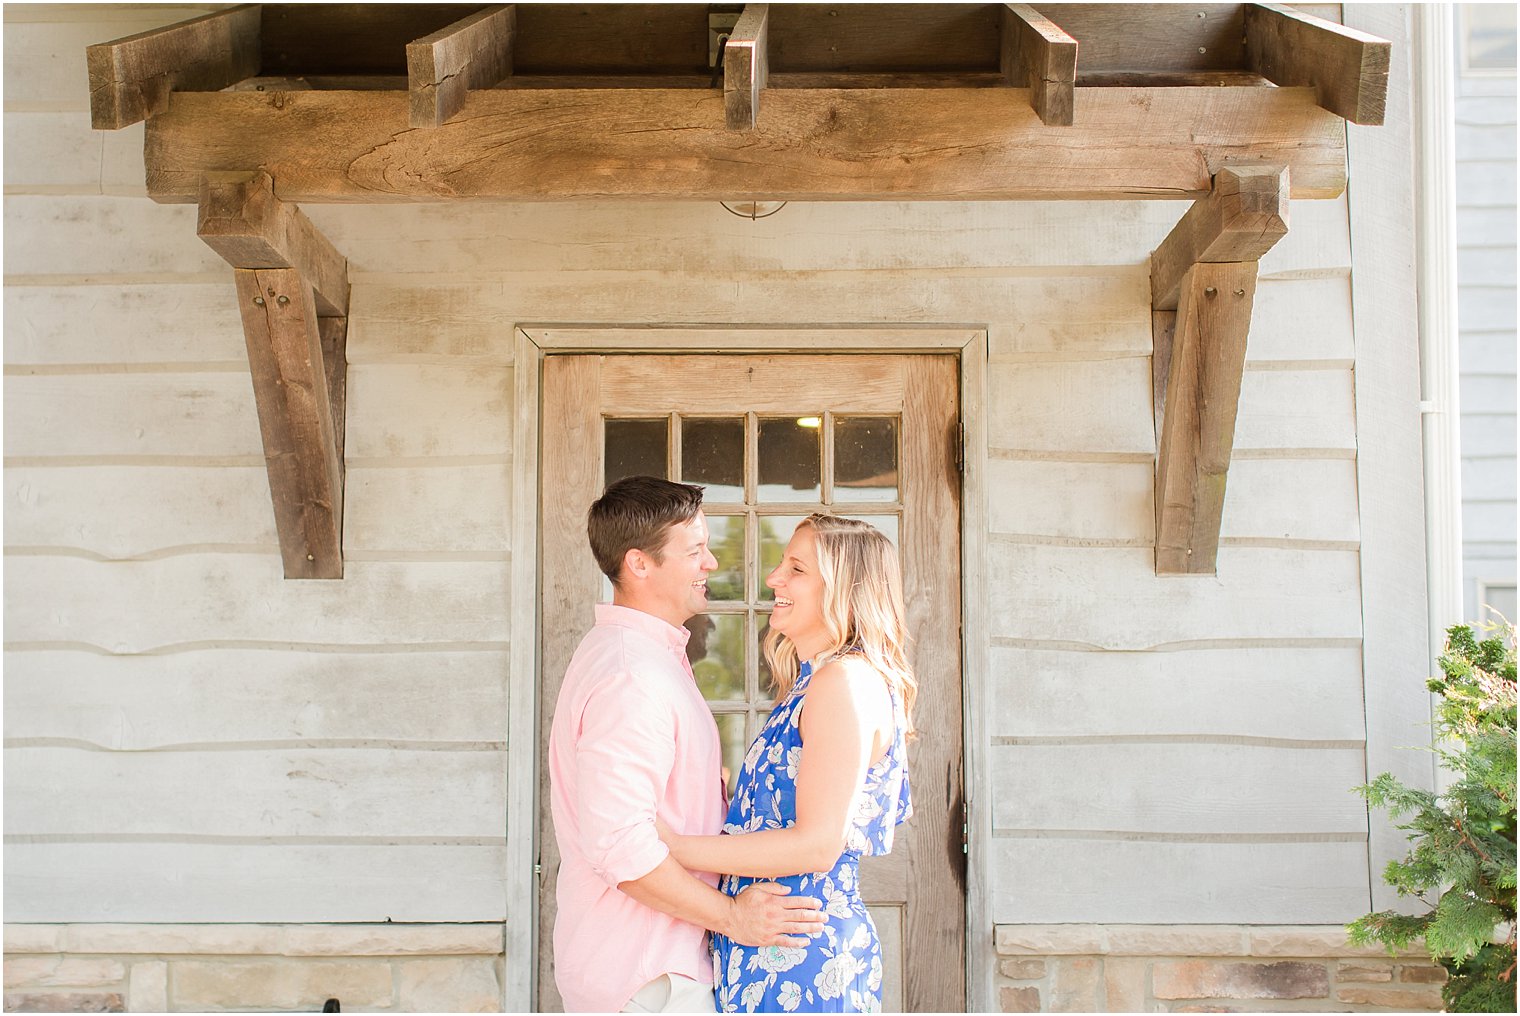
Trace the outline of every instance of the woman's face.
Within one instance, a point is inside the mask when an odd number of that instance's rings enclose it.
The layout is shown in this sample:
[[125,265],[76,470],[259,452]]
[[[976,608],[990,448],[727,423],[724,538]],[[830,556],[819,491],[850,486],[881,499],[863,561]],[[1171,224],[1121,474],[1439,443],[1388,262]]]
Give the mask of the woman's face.
[[766,584],[775,593],[775,604],[770,621],[770,626],[786,635],[797,648],[799,658],[806,660],[827,648],[828,638],[823,616],[824,585],[818,569],[815,534],[811,526],[802,526],[797,529],[786,548],[781,562],[767,578]]

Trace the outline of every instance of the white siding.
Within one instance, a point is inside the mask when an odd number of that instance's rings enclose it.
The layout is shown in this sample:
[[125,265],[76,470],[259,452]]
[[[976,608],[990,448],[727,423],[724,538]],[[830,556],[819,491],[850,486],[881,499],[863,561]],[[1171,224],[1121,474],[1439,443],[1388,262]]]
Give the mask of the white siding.
[[184,15],[140,7],[114,21],[7,8],[6,129],[11,138],[6,164],[6,802],[8,919],[24,921],[526,920],[504,907],[506,829],[505,773],[507,653],[533,631],[510,631],[508,567],[511,527],[515,323],[972,323],[989,331],[987,422],[993,643],[989,684],[994,829],[995,922],[1341,922],[1367,907],[1366,817],[1348,788],[1364,776],[1350,235],[1345,201],[1295,202],[1290,235],[1263,263],[1216,577],[1157,578],[1153,558],[1151,350],[1147,257],[1186,207],[1167,202],[801,204],[754,223],[703,202],[308,207],[352,265],[344,581],[283,581],[230,272],[194,235],[194,210],[142,199],[140,131],[100,136],[87,129],[82,47]]
[[[1484,620],[1482,584],[1515,584],[1517,527],[1515,458],[1516,404],[1516,77],[1463,75],[1459,66],[1456,96],[1458,304],[1460,372],[1464,618]],[[1503,609],[1502,600],[1485,598]]]

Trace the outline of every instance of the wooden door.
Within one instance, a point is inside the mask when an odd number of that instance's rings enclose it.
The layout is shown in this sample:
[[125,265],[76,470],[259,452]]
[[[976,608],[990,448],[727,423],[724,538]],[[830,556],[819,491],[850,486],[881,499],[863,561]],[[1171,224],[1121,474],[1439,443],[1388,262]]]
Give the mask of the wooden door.
[[915,817],[899,830],[894,853],[862,864],[862,886],[883,942],[887,970],[883,1004],[890,1011],[963,1011],[965,974],[959,503],[957,373],[953,355],[559,355],[544,359],[541,511],[543,598],[541,634],[539,1010],[562,1008],[553,980],[552,936],[558,856],[548,806],[546,752],[552,712],[568,660],[592,621],[592,603],[610,598],[610,585],[596,568],[585,535],[585,512],[606,484],[626,475],[649,474],[703,485],[712,547],[721,567],[709,580],[710,611],[690,621],[693,669],[718,721],[726,765],[733,774],[774,702],[758,649],[772,600],[763,582],[800,519],[820,508],[870,521],[897,542],[902,556],[909,625],[920,688],[915,717],[920,736],[908,748]]

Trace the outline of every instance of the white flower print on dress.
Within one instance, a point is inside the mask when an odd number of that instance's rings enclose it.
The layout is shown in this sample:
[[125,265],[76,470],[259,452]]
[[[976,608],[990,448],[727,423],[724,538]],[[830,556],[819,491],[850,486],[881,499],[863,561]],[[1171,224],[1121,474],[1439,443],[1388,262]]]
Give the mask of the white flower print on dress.
[[864,965],[848,952],[841,952],[825,961],[822,968],[813,981],[818,991],[820,998],[829,999],[842,996],[857,974],[863,971]]
[[787,981],[782,983],[777,995],[777,1000],[784,1011],[791,1012],[796,1010],[802,998],[802,988],[795,982]]
[[750,968],[773,973],[789,970],[802,962],[806,954],[806,948],[798,946],[781,946],[771,945],[760,948],[751,958]]
[[766,985],[765,981],[757,981],[746,986],[741,995],[740,1002],[746,1012],[755,1012],[757,1007],[763,998]]

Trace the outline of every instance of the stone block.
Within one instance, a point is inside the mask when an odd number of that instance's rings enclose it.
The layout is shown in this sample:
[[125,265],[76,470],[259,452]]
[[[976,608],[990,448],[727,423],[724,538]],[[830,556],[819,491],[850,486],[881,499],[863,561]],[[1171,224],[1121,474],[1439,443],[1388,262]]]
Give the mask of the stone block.
[[31,953],[54,953],[62,951],[60,945],[60,926],[50,925],[6,924],[3,930],[4,952],[8,954]]
[[1016,980],[1037,980],[1045,977],[1047,970],[1046,962],[1042,959],[1006,959],[999,962],[999,971],[1003,976]]
[[[1383,945],[1355,946],[1349,942],[1344,926],[1269,926],[1253,927],[1248,930],[1248,948],[1251,956],[1308,958],[1331,957],[1388,956]],[[1404,950],[1403,955],[1429,955],[1424,951],[1423,943],[1417,941]]]
[[1329,992],[1328,970],[1324,964],[1304,962],[1250,963],[1227,963],[1198,961],[1158,962],[1153,969],[1153,995],[1159,999],[1192,999],[1196,998],[1259,999],[1324,998]]
[[1142,958],[1109,956],[1104,959],[1104,970],[1106,1005],[1106,1012],[1141,1012],[1145,1011],[1146,975],[1149,962]]
[[167,962],[147,960],[133,963],[129,974],[128,995],[129,1010],[133,1012],[168,1012]]
[[203,1011],[230,1009],[272,1009],[318,1011],[326,998],[338,997],[346,1010],[390,1005],[392,998],[392,974],[390,964],[381,960],[311,961],[272,958],[265,960],[179,960],[171,962],[171,1004],[176,1010]]
[[1388,982],[1392,980],[1394,968],[1391,963],[1380,963],[1369,961],[1346,960],[1337,964],[1337,983],[1356,982]]
[[398,1010],[408,1012],[497,1012],[502,1008],[502,988],[496,960],[480,957],[409,959],[397,962]]
[[1399,981],[1409,983],[1420,983],[1443,984],[1449,980],[1449,973],[1443,966],[1433,965],[1404,965],[1399,968]]
[[6,993],[4,997],[4,1009],[8,1012],[126,1012],[123,996],[119,993]]
[[504,948],[502,924],[383,925],[322,925],[290,926],[285,931],[284,954],[289,955],[331,956],[502,955]]
[[1103,991],[1103,960],[1097,957],[1065,957],[1053,961],[1049,990],[1048,1010],[1054,1012],[1096,1012],[1101,1008],[1100,997]]
[[1005,987],[1000,988],[999,996],[1000,1008],[1003,1013],[1029,1013],[1042,1011],[1040,993],[1037,987]]
[[79,953],[194,955],[199,954],[232,955],[278,955],[282,947],[284,927],[264,925],[73,925],[66,928],[63,935],[64,952]]
[[1225,926],[1115,926],[1106,930],[1110,955],[1169,957],[1198,956],[1246,956],[1246,934],[1242,928]]
[[1171,1012],[1188,1013],[1228,1013],[1241,1011],[1227,1007],[1206,1005],[1187,1005],[1173,1008]]
[[6,988],[27,987],[94,987],[114,985],[126,977],[126,969],[122,963],[108,958],[84,958],[60,956],[25,956],[5,959],[4,968],[4,984]]
[[1349,1004],[1378,1006],[1407,1011],[1438,1011],[1442,1005],[1440,986],[1432,984],[1384,987],[1378,986],[1339,986],[1336,993],[1339,1000]]
[[1032,954],[1037,955],[1100,955],[1108,952],[1107,928],[1100,925],[1000,925],[995,928],[995,944],[998,953],[1004,955]]

